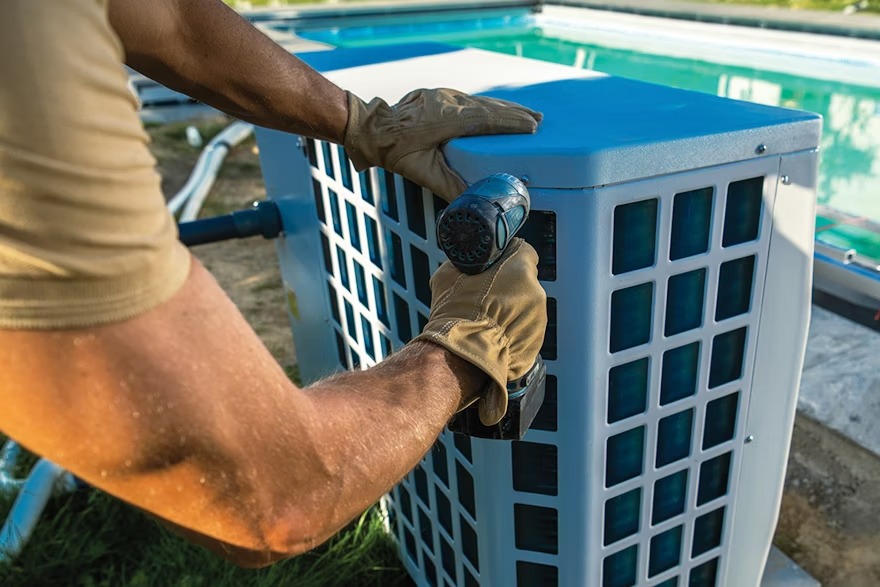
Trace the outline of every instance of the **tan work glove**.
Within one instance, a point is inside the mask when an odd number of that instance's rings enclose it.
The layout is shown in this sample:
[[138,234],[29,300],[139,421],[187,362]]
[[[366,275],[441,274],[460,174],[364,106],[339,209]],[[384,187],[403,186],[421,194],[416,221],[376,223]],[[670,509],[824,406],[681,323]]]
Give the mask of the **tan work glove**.
[[457,137],[488,134],[534,133],[543,115],[514,103],[496,99],[468,95],[452,89],[420,89],[409,93],[393,107],[377,97],[367,104],[352,93],[346,91],[349,111],[343,146],[358,172],[375,165],[397,173],[426,188],[450,202],[465,190],[466,184],[447,164],[440,148],[446,142]]
[[537,253],[528,243],[516,237],[509,245],[503,256],[485,272],[473,276],[464,274],[447,261],[431,277],[432,300],[430,318],[422,333],[414,339],[435,343],[484,371],[491,379],[489,387],[480,397],[478,407],[481,422],[488,426],[495,425],[507,411],[507,383],[525,375],[534,364],[543,342],[547,322],[546,295],[537,278]]

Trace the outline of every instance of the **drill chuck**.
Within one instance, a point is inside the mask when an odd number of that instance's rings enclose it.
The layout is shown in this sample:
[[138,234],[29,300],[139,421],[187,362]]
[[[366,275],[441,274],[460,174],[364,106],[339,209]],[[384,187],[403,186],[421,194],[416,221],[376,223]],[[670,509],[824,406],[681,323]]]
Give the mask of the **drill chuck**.
[[437,233],[438,244],[453,264],[463,273],[474,275],[486,270],[501,257],[508,244],[524,224],[530,211],[530,196],[523,182],[510,174],[497,173],[475,183],[449,205],[438,218]]

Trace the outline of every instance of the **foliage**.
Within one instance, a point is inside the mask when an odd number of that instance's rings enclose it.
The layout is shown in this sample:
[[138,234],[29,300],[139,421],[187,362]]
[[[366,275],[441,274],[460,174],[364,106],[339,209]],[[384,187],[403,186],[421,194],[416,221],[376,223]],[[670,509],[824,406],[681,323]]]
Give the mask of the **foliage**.
[[[776,6],[782,8],[837,11],[840,12],[850,6],[858,5],[861,0],[691,0],[696,1],[716,3],[739,4],[743,4],[769,6]],[[880,13],[880,0],[867,0],[865,7],[859,9],[868,12]]]
[[[0,585],[7,586],[155,587],[170,586],[193,587],[279,587],[293,585],[300,587],[356,587],[406,585],[408,580],[401,570],[391,539],[385,532],[378,508],[369,510],[325,545],[309,553],[259,570],[241,569],[204,549],[186,542],[143,513],[97,490],[85,489],[69,495],[53,498],[21,556],[13,564],[0,564]],[[4,517],[11,503],[0,504],[0,513]]]

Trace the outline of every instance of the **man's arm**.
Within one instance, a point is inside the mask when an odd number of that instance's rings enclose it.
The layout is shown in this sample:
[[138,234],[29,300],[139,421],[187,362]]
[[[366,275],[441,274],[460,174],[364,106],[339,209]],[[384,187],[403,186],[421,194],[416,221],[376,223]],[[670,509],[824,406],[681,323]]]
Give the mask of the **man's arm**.
[[[14,59],[0,60],[0,72],[21,83],[0,85],[0,237],[0,406],[0,430],[94,485],[157,516],[241,564],[257,565],[307,550],[327,538],[386,491],[420,459],[452,414],[488,383],[483,371],[503,378],[506,364],[532,363],[538,348],[515,341],[524,328],[538,336],[545,332],[544,303],[533,253],[522,263],[506,264],[505,274],[518,286],[491,294],[477,283],[436,297],[455,304],[432,305],[433,340],[413,343],[369,372],[341,375],[303,391],[292,385],[232,303],[202,266],[194,262],[176,241],[150,157],[101,4],[90,0],[49,3],[20,0],[10,3],[11,18],[0,20],[0,43]],[[188,28],[173,29],[181,14],[171,2],[145,3],[151,13],[127,12],[127,18],[140,18],[140,45],[126,34],[126,48],[146,64],[222,101],[220,90],[231,94],[227,110],[251,111],[253,121],[301,107],[296,124],[309,117],[319,121],[302,132],[336,140],[341,119],[328,104],[335,88],[311,74],[285,54],[276,72],[256,61],[273,59],[274,44],[257,56],[249,39],[234,36],[239,24],[217,29],[194,44],[182,41],[168,52],[165,31],[186,38]],[[205,4],[209,11],[183,20],[218,23],[237,17],[217,3],[181,2],[182,10]],[[160,56],[177,52],[182,46],[199,55],[197,63],[179,62],[179,74]],[[413,167],[427,167],[441,156],[435,144]],[[535,118],[514,108],[514,117],[534,131]],[[361,140],[383,134],[384,124],[371,124]],[[473,314],[484,301],[494,311],[475,322]],[[469,127],[475,116],[443,116]],[[53,69],[27,67],[36,62],[54,64]],[[491,347],[478,343],[487,329]],[[224,51],[237,43],[248,50]],[[485,133],[498,129],[473,125]]]
[[450,89],[414,90],[393,107],[377,97],[368,103],[341,89],[291,55],[218,0],[110,0],[110,22],[122,42],[127,63],[145,75],[241,119],[263,126],[342,144],[358,171],[373,165],[400,174],[451,202],[467,185],[447,164],[441,150],[442,145],[453,138],[484,134],[534,133],[543,115],[523,106],[500,100],[466,94]]
[[110,0],[110,24],[122,41],[128,65],[157,81],[239,118],[262,126],[342,143],[348,112],[345,94],[342,90],[271,40],[219,0]]
[[336,375],[303,391],[292,384],[209,273],[195,259],[187,284],[171,300],[135,319],[106,326],[55,332],[0,330],[0,402],[3,406],[3,430],[31,450],[48,456],[90,483],[175,525],[188,537],[246,566],[258,566],[309,550],[331,536],[407,473],[423,456],[456,409],[488,382],[482,371],[432,343],[413,343],[369,371]]

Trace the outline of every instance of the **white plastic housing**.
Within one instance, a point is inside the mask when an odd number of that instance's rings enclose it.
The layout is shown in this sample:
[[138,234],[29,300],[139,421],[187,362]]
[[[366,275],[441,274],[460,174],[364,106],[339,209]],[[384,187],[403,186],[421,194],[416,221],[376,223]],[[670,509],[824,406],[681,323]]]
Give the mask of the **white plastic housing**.
[[[443,432],[436,446],[384,501],[404,564],[418,585],[549,586],[758,585],[778,514],[809,319],[817,149],[821,123],[817,116],[592,74],[579,70],[474,50],[419,45],[313,53],[304,57],[338,83],[369,99],[375,93],[394,100],[416,86],[448,86],[513,99],[545,113],[537,135],[460,139],[447,146],[447,157],[470,183],[496,171],[528,178],[533,212],[527,238],[538,248],[551,319],[542,353],[548,368],[548,400],[523,442],[480,441]],[[278,246],[301,372],[307,382],[341,368],[368,368],[416,333],[429,314],[431,272],[443,261],[432,228],[443,201],[410,182],[377,168],[357,175],[340,147],[261,129],[257,132],[268,193],[281,207],[286,231]]]

